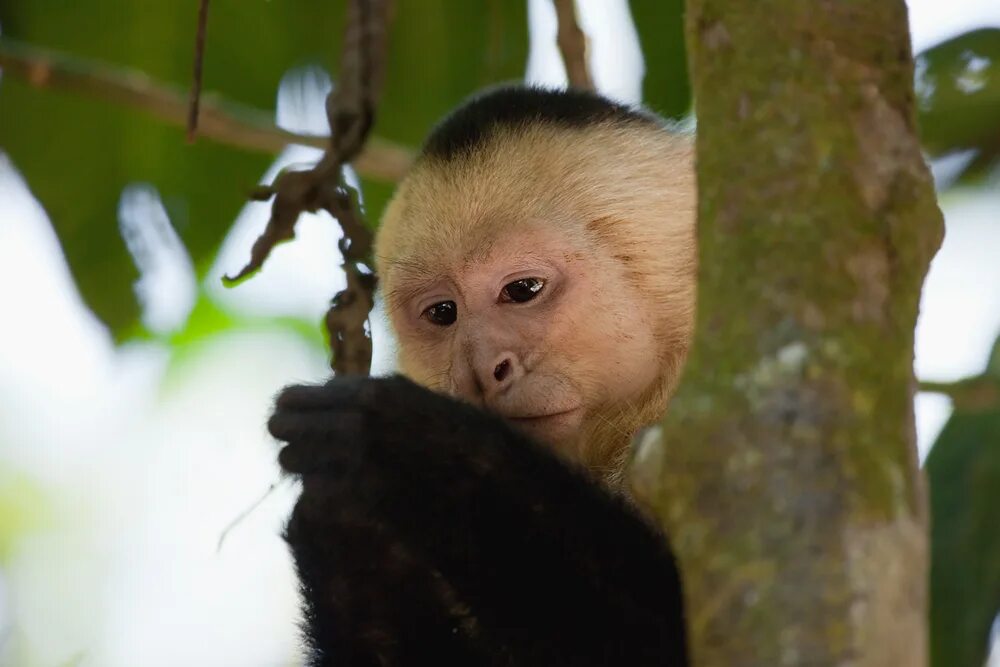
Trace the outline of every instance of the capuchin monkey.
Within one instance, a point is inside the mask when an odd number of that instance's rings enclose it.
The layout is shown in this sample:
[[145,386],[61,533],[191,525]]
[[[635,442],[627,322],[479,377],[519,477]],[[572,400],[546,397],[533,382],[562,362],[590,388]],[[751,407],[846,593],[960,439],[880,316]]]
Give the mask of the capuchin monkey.
[[389,318],[397,339],[400,376],[385,378],[339,377],[321,386],[292,386],[281,392],[268,428],[286,444],[278,457],[284,470],[301,478],[304,489],[285,530],[301,582],[309,665],[341,667],[419,665],[526,666],[687,666],[686,632],[679,575],[665,536],[643,514],[624,481],[630,443],[639,430],[661,418],[689,346],[695,295],[695,186],[691,138],[670,132],[658,118],[589,93],[516,87],[492,90],[466,103],[436,126],[387,209],[376,240],[376,262]]

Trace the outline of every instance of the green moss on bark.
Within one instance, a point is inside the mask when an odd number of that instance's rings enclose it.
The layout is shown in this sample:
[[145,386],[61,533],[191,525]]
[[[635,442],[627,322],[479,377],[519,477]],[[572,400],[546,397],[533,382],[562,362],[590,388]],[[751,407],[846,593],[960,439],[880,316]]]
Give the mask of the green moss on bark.
[[654,499],[684,566],[696,661],[700,665],[921,665],[925,659],[923,636],[925,569],[923,490],[914,454],[912,348],[918,298],[924,274],[942,235],[941,219],[915,133],[911,56],[904,1],[688,0],[687,39],[698,118],[699,239],[700,253],[698,334],[688,369],[664,425],[662,467]]

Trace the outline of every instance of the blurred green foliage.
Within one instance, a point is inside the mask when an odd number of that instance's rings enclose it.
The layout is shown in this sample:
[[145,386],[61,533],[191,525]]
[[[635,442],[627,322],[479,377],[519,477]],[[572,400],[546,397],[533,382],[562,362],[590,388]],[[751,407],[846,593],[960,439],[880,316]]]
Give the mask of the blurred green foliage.
[[922,141],[931,156],[936,157],[963,150],[975,151],[975,155],[962,174],[964,182],[975,181],[997,166],[1000,159],[1000,28],[983,28],[959,36],[941,43],[920,54],[917,60],[916,78]]
[[[138,112],[50,90],[37,90],[11,76],[0,87],[0,144],[23,173],[53,221],[84,299],[119,340],[137,333],[138,306],[131,289],[137,273],[117,230],[116,209],[123,186],[135,181],[149,182],[158,189],[173,223],[199,270],[206,269],[250,188],[266,168],[270,156],[228,148],[203,140],[188,146],[181,131]],[[385,92],[375,127],[376,134],[409,146],[417,146],[433,123],[468,94],[488,84],[521,78],[527,51],[526,2],[502,0],[426,0],[397,3],[391,35]],[[113,0],[69,4],[60,0],[0,1],[0,22],[5,37],[118,66],[132,67],[183,91],[190,79],[197,0],[159,3]],[[291,67],[315,62],[334,72],[343,19],[343,4],[298,0],[247,2],[219,0],[211,5],[204,89],[261,109],[273,109],[279,80]],[[932,156],[970,148],[979,151],[966,173],[971,179],[996,162],[1000,145],[1000,29],[979,29],[936,46],[921,55],[917,76],[921,93],[920,119],[926,145]],[[681,118],[692,108],[683,37],[683,0],[633,0],[631,7],[646,61],[645,103],[669,118]],[[392,190],[392,184],[363,179],[368,221],[376,222]]]
[[932,536],[931,599],[931,667],[984,667],[990,628],[1000,608],[1000,409],[996,400],[1000,395],[1000,343],[998,339],[986,373],[972,381],[979,387],[966,406],[956,398],[954,412],[927,459],[926,467],[930,488]]
[[[132,182],[149,182],[158,189],[173,224],[198,268],[205,269],[244,202],[246,192],[256,183],[272,158],[201,141],[188,146],[181,131],[134,111],[50,91],[39,91],[7,76],[0,87],[0,142],[50,216],[84,300],[120,339],[133,330],[139,310],[131,286],[138,274],[117,229],[117,206],[123,187]],[[159,81],[186,87],[190,81],[197,1],[163,2],[111,0],[96,2],[64,2],[60,0],[4,1],[0,6],[3,36],[85,57],[137,68]],[[296,0],[277,2],[245,2],[226,0],[212,4],[205,72],[205,88],[258,107],[273,108],[279,79],[290,66],[316,60],[328,66],[343,12],[336,4]]]
[[630,7],[637,30],[645,62],[645,75],[643,83],[643,101],[646,106],[667,118],[680,120],[692,111],[691,89],[687,74],[687,61],[684,32],[684,0],[632,0]]
[[[131,286],[138,275],[118,231],[116,211],[122,188],[133,181],[149,182],[159,190],[171,220],[200,272],[207,268],[248,193],[271,161],[271,156],[237,150],[202,140],[188,146],[181,131],[135,111],[48,90],[37,90],[9,76],[0,85],[0,146],[8,153],[51,218],[84,299],[120,340],[136,333],[138,308]],[[522,78],[527,51],[527,23],[525,3],[490,0],[484,4],[455,0],[425,0],[397,4],[392,31],[385,94],[375,128],[376,134],[416,146],[434,121],[471,92],[489,83]],[[184,88],[191,79],[197,0],[164,3],[115,0],[85,2],[0,0],[0,21],[4,37],[119,66],[135,67],[158,81]],[[204,89],[258,108],[273,109],[281,75],[294,66],[315,62],[334,72],[344,17],[344,4],[306,0],[258,1],[218,0],[210,6]],[[363,180],[368,215],[376,220],[391,191],[391,184]]]

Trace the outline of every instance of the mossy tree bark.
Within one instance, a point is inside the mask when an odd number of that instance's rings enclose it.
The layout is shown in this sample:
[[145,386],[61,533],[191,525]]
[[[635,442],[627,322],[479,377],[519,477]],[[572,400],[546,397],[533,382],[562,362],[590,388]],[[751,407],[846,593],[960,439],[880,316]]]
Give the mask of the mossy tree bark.
[[912,353],[919,292],[928,264],[942,237],[942,221],[916,136],[911,53],[904,1],[687,0],[687,40],[698,118],[700,285],[697,341],[659,440],[642,448],[634,482],[660,513],[683,565],[695,663],[701,667],[808,665],[921,667],[926,664],[926,537],[924,488],[915,456]]

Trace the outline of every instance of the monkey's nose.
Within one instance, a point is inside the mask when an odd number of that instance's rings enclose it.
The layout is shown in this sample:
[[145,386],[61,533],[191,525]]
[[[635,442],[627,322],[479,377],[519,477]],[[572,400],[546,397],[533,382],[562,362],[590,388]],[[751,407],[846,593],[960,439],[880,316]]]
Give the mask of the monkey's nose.
[[500,363],[495,366],[493,373],[494,379],[501,383],[509,374],[511,370],[511,364],[509,359],[503,359]]
[[465,363],[458,364],[455,370],[456,387],[459,395],[463,397],[475,396],[488,402],[514,385],[524,372],[517,355],[509,350],[474,359],[470,359]]
[[509,351],[504,351],[496,356],[489,362],[480,366],[479,376],[481,384],[480,388],[486,397],[490,397],[508,390],[523,374],[523,369],[517,356]]

